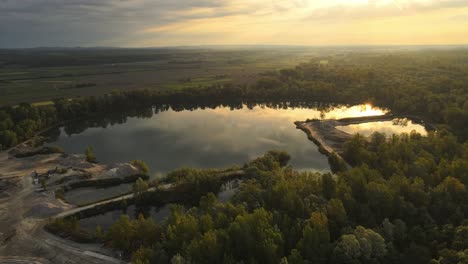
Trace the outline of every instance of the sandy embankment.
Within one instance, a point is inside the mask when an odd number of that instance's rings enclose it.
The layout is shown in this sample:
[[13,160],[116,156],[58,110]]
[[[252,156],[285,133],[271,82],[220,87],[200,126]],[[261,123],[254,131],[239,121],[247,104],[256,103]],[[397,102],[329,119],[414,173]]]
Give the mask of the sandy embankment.
[[296,127],[306,133],[309,139],[315,143],[319,148],[320,152],[328,156],[334,153],[343,160],[342,156],[344,149],[344,143],[353,137],[353,135],[340,130],[335,127],[340,126],[344,126],[352,124],[357,124],[370,122],[387,121],[394,120],[395,116],[388,114],[389,115],[360,117],[351,118],[318,120],[298,121],[295,122]]

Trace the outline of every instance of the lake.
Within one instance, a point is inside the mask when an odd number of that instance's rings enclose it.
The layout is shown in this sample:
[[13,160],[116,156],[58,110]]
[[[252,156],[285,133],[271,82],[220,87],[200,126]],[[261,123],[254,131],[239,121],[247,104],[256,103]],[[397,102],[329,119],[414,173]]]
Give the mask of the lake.
[[[299,170],[312,170],[322,172],[329,172],[327,157],[318,152],[317,146],[312,143],[301,130],[296,129],[293,122],[316,118],[341,118],[384,114],[385,110],[370,107],[369,105],[301,108],[276,109],[262,105],[252,107],[244,106],[238,110],[227,107],[221,107],[190,110],[175,111],[170,108],[166,111],[151,113],[146,117],[129,117],[115,123],[83,128],[77,132],[70,132],[70,128],[62,127],[56,130],[52,141],[47,144],[61,146],[67,153],[84,153],[86,146],[92,146],[99,161],[108,164],[125,162],[137,159],[145,161],[149,166],[153,176],[159,177],[174,169],[182,167],[207,168],[222,168],[236,164],[241,166],[247,161],[259,156],[270,150],[286,150],[292,157],[290,164]],[[76,123],[67,126],[79,126],[84,124]]]

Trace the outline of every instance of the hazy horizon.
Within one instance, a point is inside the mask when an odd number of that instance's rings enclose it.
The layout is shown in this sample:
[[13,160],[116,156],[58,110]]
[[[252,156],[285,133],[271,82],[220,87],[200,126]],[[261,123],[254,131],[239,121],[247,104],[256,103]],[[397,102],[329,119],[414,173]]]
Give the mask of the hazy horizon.
[[161,0],[104,1],[82,0],[67,2],[52,0],[26,0],[20,1],[0,0],[0,48],[67,47],[119,47],[132,48],[159,47],[264,45],[287,46],[377,46],[464,45],[468,44],[468,1],[460,0],[332,0],[327,1],[319,0],[192,0],[174,0],[169,2]]
[[199,45],[179,45],[157,46],[127,46],[129,47],[121,46],[42,46],[20,47],[0,47],[0,49],[10,50],[21,49],[95,49],[232,49],[267,49],[271,48],[310,49],[317,48],[315,49],[346,48],[356,49],[363,48],[413,48],[417,49],[432,48],[449,48],[447,49],[456,48],[468,48],[468,43],[466,44],[415,44],[411,45],[387,44],[373,44],[339,45],[303,45],[259,44],[239,44]]

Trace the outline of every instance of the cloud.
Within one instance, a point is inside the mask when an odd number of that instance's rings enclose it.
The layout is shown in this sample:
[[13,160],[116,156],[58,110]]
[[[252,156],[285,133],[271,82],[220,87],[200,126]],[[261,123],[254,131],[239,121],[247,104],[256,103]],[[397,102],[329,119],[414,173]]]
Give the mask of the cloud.
[[[305,39],[300,35],[317,34],[315,39],[326,39],[333,42],[333,38],[328,31],[349,35],[348,31],[354,23],[372,22],[377,19],[393,19],[408,20],[425,15],[434,18],[434,14],[443,14],[448,17],[447,10],[461,10],[468,7],[468,1],[464,0],[306,0],[98,0],[0,0],[0,47],[57,46],[94,46],[98,45],[117,46],[148,46],[202,44],[256,44],[260,43],[269,44],[277,43],[286,44],[314,44],[311,40]],[[441,30],[450,31],[450,23],[444,17],[436,16],[439,21],[443,21],[446,28]],[[458,24],[466,25],[467,19],[463,19],[462,14],[458,14]],[[393,30],[389,24],[380,30]],[[352,43],[352,39],[341,41]]]
[[200,8],[215,8],[222,5],[223,1],[194,0],[190,1],[173,0],[169,1],[157,0],[130,0],[126,1],[102,0],[97,1],[91,0],[75,0],[71,1],[53,0],[2,0],[0,4],[0,45],[11,46],[34,45],[90,45],[102,43],[108,43],[134,37],[133,33],[146,26],[169,23],[179,20],[176,16],[169,15],[175,12]]
[[386,17],[397,17],[415,15],[427,12],[431,12],[443,9],[452,8],[459,8],[468,7],[468,1],[456,0],[441,0],[437,1],[427,0],[379,0],[369,1],[357,1],[355,4],[351,5],[344,1],[340,1],[332,5],[314,9],[310,11],[309,15],[304,18],[304,20],[324,21],[329,20],[327,21],[350,19],[366,19]]

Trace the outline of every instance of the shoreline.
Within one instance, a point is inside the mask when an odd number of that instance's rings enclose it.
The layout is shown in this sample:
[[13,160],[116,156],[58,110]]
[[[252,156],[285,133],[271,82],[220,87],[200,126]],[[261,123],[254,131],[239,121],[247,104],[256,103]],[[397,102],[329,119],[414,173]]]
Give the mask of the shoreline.
[[408,119],[415,123],[423,125],[428,131],[435,130],[434,126],[431,124],[427,124],[420,118],[413,116],[406,117],[394,115],[390,113],[385,115],[371,116],[355,117],[336,119],[313,120],[299,121],[294,122],[296,128],[301,130],[306,134],[308,139],[316,144],[318,147],[319,152],[329,157],[334,154],[341,160],[349,165],[343,157],[344,147],[345,143],[355,135],[347,133],[336,128],[338,126],[342,126],[372,122],[390,121],[396,119],[403,118]]
[[[329,158],[334,154],[342,161],[347,164],[346,160],[342,156],[342,152],[340,148],[340,152],[336,146],[330,146],[327,140],[323,134],[322,136],[321,129],[316,126],[321,124],[315,123],[299,121],[294,122],[296,128],[302,130],[306,134],[308,139],[314,143],[318,147],[318,151]],[[343,133],[350,136],[343,136],[341,143],[345,144],[344,143],[353,136],[344,132]],[[340,131],[335,128],[333,127],[333,130]]]

